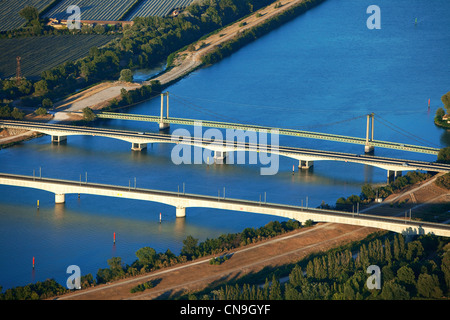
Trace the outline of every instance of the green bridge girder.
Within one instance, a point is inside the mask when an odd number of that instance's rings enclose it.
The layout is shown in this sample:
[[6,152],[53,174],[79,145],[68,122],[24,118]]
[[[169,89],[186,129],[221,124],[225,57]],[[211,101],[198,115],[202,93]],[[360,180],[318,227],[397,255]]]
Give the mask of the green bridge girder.
[[[269,127],[254,125],[203,120],[170,117],[168,118],[163,118],[163,122],[166,123],[192,126],[201,123],[202,126],[216,128],[240,130],[250,130],[272,132],[270,131],[278,130],[278,134],[282,135],[316,139],[334,141],[353,144],[366,145],[366,139],[363,138],[316,132],[292,129]],[[368,145],[377,147],[428,154],[437,155],[440,149],[436,148],[421,146],[385,141],[373,140],[369,140]],[[161,117],[157,116],[130,114],[106,112],[101,112],[97,114],[97,118],[108,119],[115,119],[136,121],[153,122],[157,123],[161,122]]]

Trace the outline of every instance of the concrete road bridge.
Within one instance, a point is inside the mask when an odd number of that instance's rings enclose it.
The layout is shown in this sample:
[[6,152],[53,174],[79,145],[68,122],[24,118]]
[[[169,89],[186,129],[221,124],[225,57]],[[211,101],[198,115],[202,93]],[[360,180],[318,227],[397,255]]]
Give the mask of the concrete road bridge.
[[131,143],[132,150],[139,151],[147,147],[148,143],[164,143],[179,144],[198,147],[214,151],[214,158],[216,162],[223,162],[233,152],[252,152],[270,154],[275,154],[297,160],[299,169],[309,169],[317,161],[340,161],[373,166],[387,170],[388,179],[402,174],[403,171],[409,171],[450,172],[450,164],[403,159],[380,157],[369,155],[362,155],[328,151],[254,143],[208,139],[194,136],[177,136],[160,133],[150,133],[122,130],[64,125],[58,124],[47,124],[32,122],[1,120],[0,127],[20,129],[43,133],[51,136],[51,141],[59,143],[66,140],[69,135],[82,135],[102,137],[117,139]]
[[385,217],[358,213],[351,213],[339,211],[304,207],[266,202],[227,198],[177,192],[154,190],[102,184],[48,178],[0,173],[0,184],[10,186],[44,190],[55,194],[55,203],[60,204],[65,203],[65,194],[85,194],[138,200],[162,203],[176,208],[176,218],[182,218],[186,216],[186,208],[202,207],[277,216],[290,219],[294,219],[303,223],[308,220],[319,222],[327,222],[347,224],[377,228],[405,234],[433,234],[446,237],[450,237],[450,226],[445,224],[417,221],[407,218],[403,219],[391,217]]

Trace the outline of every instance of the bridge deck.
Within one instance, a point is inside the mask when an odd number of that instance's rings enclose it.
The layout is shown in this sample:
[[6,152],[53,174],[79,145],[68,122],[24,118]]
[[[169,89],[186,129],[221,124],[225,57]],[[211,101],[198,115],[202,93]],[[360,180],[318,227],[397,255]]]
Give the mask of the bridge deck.
[[[268,127],[264,126],[222,122],[169,117],[163,119],[164,123],[176,124],[193,126],[194,125],[201,125],[205,127],[210,127],[226,129],[243,130],[267,131],[270,132],[275,130],[281,135],[293,136],[307,138],[333,141],[347,143],[363,145],[367,144],[366,139],[363,138],[316,132],[284,128]],[[437,155],[440,149],[430,147],[376,140],[372,140],[368,142],[370,146],[408,151],[421,153]],[[161,121],[160,117],[155,116],[131,114],[104,112],[97,113],[97,118],[108,119],[116,119],[138,121],[155,122],[157,123]]]
[[197,207],[207,207],[211,208],[270,215],[279,216],[304,222],[309,219],[316,221],[331,222],[358,225],[384,229],[396,232],[410,232],[416,234],[422,234],[431,233],[443,236],[450,236],[450,226],[443,224],[378,216],[359,213],[351,213],[340,211],[305,207],[274,203],[270,203],[239,199],[224,198],[204,195],[136,188],[120,186],[56,179],[0,173],[0,184],[12,186],[40,189],[55,193],[56,195],[78,193],[140,200],[164,203],[178,208]]

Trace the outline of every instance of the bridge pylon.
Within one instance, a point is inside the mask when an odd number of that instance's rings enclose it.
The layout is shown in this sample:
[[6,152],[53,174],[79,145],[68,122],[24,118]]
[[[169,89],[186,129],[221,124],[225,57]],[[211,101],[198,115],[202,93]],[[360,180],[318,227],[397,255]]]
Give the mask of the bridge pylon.
[[[161,111],[160,116],[159,129],[162,130],[168,129],[170,127],[170,123],[166,122],[164,122],[164,119],[167,119],[169,118],[169,92],[165,92],[167,93],[161,93]],[[164,118],[164,96],[166,96],[167,101],[166,112],[166,117]]]
[[[369,142],[372,142],[374,139],[374,113],[372,113],[367,115],[366,137],[365,147],[364,149],[365,153],[373,153],[374,151],[374,146]],[[369,132],[371,131],[371,136],[369,136]]]

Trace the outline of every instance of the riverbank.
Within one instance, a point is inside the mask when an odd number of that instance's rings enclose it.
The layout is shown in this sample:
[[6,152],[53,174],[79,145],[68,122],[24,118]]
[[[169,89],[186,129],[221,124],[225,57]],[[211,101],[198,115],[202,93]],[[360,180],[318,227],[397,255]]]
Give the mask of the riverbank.
[[[82,120],[81,111],[86,107],[96,110],[100,110],[109,105],[115,99],[120,99],[120,90],[123,88],[127,90],[133,90],[139,88],[143,85],[149,85],[151,81],[158,80],[163,89],[178,81],[196,70],[209,64],[204,62],[207,56],[213,54],[221,48],[226,47],[237,40],[244,34],[260,26],[264,25],[269,21],[277,21],[277,17],[284,16],[283,21],[269,27],[265,32],[266,33],[283,23],[288,21],[287,16],[293,18],[303,12],[295,10],[307,1],[303,0],[281,0],[273,4],[265,7],[211,34],[205,38],[193,43],[186,49],[176,53],[172,63],[165,71],[149,80],[141,83],[103,82],[84,91],[73,95],[55,105],[54,109],[58,111],[54,115],[52,122],[72,122]],[[3,142],[0,146],[4,148],[13,141],[20,142],[20,137],[11,138]],[[308,4],[314,3],[314,4],[323,2],[325,0],[316,0],[314,1],[308,1]]]
[[[221,282],[225,283],[231,279],[235,280],[239,278],[257,273],[265,269],[273,270],[284,265],[296,262],[313,253],[323,252],[330,249],[339,247],[354,241],[360,241],[381,230],[372,228],[330,223],[319,223],[311,227],[302,228],[265,240],[238,248],[220,254],[232,257],[219,265],[210,265],[210,260],[218,255],[211,255],[186,263],[154,271],[144,275],[132,277],[61,296],[60,299],[88,300],[104,300],[129,299],[136,300],[159,299],[172,299],[180,295],[196,291],[200,291],[211,284]],[[393,216],[402,219],[409,210],[413,212],[412,219],[449,223],[450,219],[448,208],[450,201],[450,191],[436,185],[436,179],[443,174],[438,174],[428,179],[419,182],[391,195],[381,203],[372,202],[362,209],[360,213],[384,216]],[[157,284],[154,288],[148,289],[140,293],[130,293],[131,289],[139,285],[152,280]]]
[[[364,239],[378,229],[336,224],[319,224],[312,227],[303,228],[254,244],[244,246],[226,253],[233,256],[221,265],[211,265],[208,261],[216,256],[209,256],[176,266],[159,270],[140,276],[121,280],[71,293],[58,297],[61,300],[138,300],[169,299],[190,292],[201,290],[214,283],[240,278],[245,275],[253,274],[259,272],[265,268],[273,269],[283,265],[295,262],[309,255],[356,241]],[[159,282],[155,287],[140,293],[131,293],[130,291],[133,287],[151,280]]]

